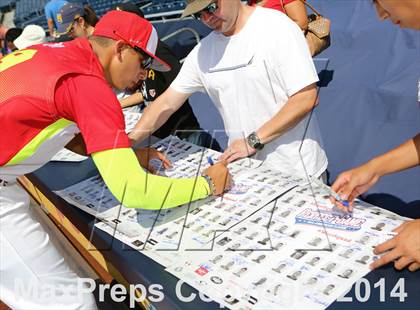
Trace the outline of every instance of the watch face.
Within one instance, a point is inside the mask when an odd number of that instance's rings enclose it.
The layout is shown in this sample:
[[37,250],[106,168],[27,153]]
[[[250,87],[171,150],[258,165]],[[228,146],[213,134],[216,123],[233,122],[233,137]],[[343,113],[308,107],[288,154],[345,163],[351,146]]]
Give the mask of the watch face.
[[260,139],[258,137],[255,133],[251,133],[247,138],[248,143],[251,147],[255,149],[260,150],[262,149],[264,145],[260,143]]
[[255,142],[252,136],[252,134],[247,137],[247,141],[248,145],[252,147],[253,148],[254,148]]

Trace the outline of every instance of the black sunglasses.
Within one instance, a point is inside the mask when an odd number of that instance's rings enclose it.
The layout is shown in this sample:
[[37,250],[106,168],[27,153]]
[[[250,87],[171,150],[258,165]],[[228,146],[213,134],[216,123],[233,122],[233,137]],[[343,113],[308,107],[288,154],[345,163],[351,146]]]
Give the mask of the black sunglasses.
[[145,70],[151,69],[150,68],[153,62],[153,58],[137,46],[131,43],[131,41],[127,40],[116,31],[114,29],[114,34],[118,36],[118,37],[132,48],[138,53],[140,54],[143,60],[140,63],[141,67]]
[[200,20],[203,13],[205,12],[209,14],[213,14],[217,11],[218,7],[218,6],[217,2],[212,2],[206,7],[200,11],[193,14],[192,15],[193,18]]
[[78,21],[81,16],[76,16],[73,20],[69,27],[68,26],[67,30],[66,34],[68,35],[70,35],[74,32],[74,28],[75,24],[77,24]]
[[136,46],[131,46],[133,49],[141,55],[143,59],[141,62],[141,67],[146,70],[150,69],[151,66],[153,62],[153,58],[147,54],[140,48]]

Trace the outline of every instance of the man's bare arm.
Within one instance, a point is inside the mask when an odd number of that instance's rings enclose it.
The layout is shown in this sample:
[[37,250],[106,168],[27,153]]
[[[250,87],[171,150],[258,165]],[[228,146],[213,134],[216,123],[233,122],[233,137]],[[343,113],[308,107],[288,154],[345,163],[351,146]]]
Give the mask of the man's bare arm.
[[142,141],[163,125],[174,112],[178,110],[191,94],[187,93],[180,93],[169,87],[165,92],[161,95],[144,111],[140,120],[132,131],[129,135],[130,140],[132,141],[133,145],[138,143]]
[[143,95],[139,92],[137,92],[125,98],[119,100],[120,103],[122,108],[130,107],[142,103],[144,100]]
[[50,17],[47,21],[49,32],[50,36],[54,36],[54,23],[53,19],[50,19]]
[[[262,143],[266,144],[280,136],[292,128],[306,116],[314,107],[317,103],[317,90],[315,84],[311,84],[290,97],[284,106],[269,120],[260,127],[256,132]],[[248,145],[245,139],[237,139],[231,143],[222,155],[221,159],[231,162],[241,158],[247,157],[255,154],[257,150]]]
[[317,103],[317,89],[315,84],[311,84],[290,97],[286,104],[281,108],[279,112],[262,126],[256,132],[262,143],[266,144],[267,143],[282,135],[287,131],[295,126],[299,122],[314,108]]
[[[374,158],[362,165],[344,172],[339,175],[332,186],[332,189],[338,193],[343,200],[349,200],[351,204],[356,197],[364,193],[375,184],[382,176],[404,170],[416,166],[420,165],[420,134],[417,134],[416,136],[397,147],[385,153]],[[334,200],[333,201],[336,205],[343,210],[347,210],[341,204]],[[350,211],[352,210],[352,206],[350,205]]]

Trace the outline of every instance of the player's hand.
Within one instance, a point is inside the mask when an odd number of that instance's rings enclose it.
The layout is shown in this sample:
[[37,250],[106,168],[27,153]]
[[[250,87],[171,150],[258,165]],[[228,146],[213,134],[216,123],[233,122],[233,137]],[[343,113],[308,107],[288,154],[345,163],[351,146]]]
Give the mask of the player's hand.
[[231,187],[232,180],[231,176],[227,167],[227,162],[225,161],[220,161],[204,170],[203,174],[209,176],[212,181],[214,186],[214,190],[213,195],[221,195],[223,192]]
[[394,261],[394,265],[396,269],[400,270],[406,267],[411,271],[417,271],[420,267],[420,219],[405,222],[393,231],[399,233],[395,237],[375,247],[374,253],[378,255],[383,253],[389,251],[369,266],[373,269]]
[[364,193],[379,180],[379,176],[375,170],[374,166],[369,162],[368,163],[350,170],[344,172],[340,174],[332,185],[332,189],[340,196],[343,201],[349,201],[349,206],[348,208],[332,197],[330,199],[340,210],[352,212],[353,208],[353,202],[356,197]]
[[156,169],[151,165],[150,164],[150,160],[154,159],[158,159],[162,161],[164,168],[166,169],[171,167],[171,163],[166,157],[164,154],[152,148],[139,148],[134,150],[135,153],[141,166],[146,169],[152,173],[156,173]]
[[255,149],[248,145],[248,144],[245,139],[237,139],[230,144],[222,155],[221,154],[220,160],[224,160],[228,163],[235,161],[235,160],[243,158],[248,157],[256,153],[256,149]]

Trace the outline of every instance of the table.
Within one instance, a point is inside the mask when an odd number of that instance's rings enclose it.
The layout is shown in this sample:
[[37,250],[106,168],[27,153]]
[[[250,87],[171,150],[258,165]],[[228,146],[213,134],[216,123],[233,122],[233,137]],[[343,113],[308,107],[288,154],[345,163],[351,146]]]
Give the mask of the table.
[[[132,249],[103,231],[93,228],[96,221],[94,217],[69,204],[51,191],[63,189],[99,173],[98,172],[91,158],[79,163],[63,162],[51,162],[33,173],[19,179],[22,184],[38,203],[39,202],[53,220],[95,270],[105,283],[109,283],[114,279],[123,284],[143,284],[146,288],[153,284],[162,284],[164,297],[162,301],[157,303],[152,303],[147,299],[142,303],[144,307],[151,309],[198,309],[202,310],[211,309],[219,309],[219,304],[212,302],[203,302],[198,296],[198,292],[187,284],[183,284],[181,292],[183,296],[189,296],[194,292],[197,296],[193,302],[183,302],[177,298],[176,289],[178,279],[164,270],[164,267],[137,251]],[[412,273],[406,270],[399,272],[390,265],[371,272],[364,277],[363,283],[354,285],[350,292],[345,296],[352,301],[335,302],[328,308],[333,309],[350,309],[355,307],[367,309],[378,307],[382,309],[392,309],[397,306],[401,309],[410,309],[417,308],[420,304],[420,272]],[[398,297],[390,297],[391,291],[399,280],[403,278],[406,295],[404,302],[400,302]],[[382,279],[385,290],[373,286]],[[366,286],[370,293],[370,297],[367,296]]]

